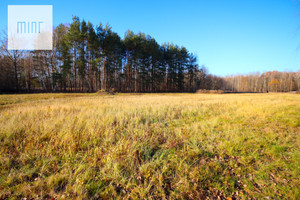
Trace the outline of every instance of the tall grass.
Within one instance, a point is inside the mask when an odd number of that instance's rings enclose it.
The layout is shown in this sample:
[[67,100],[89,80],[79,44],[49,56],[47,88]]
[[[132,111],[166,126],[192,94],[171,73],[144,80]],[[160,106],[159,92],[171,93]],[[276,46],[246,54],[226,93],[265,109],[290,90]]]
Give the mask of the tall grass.
[[15,199],[27,198],[44,199],[112,199],[187,199],[226,198],[238,199],[261,198],[279,199],[283,198],[296,199],[300,197],[300,153],[299,149],[300,135],[300,96],[295,94],[161,94],[132,95],[127,94],[109,95],[93,95],[37,94],[35,95],[0,95],[0,120],[0,199],[10,198]]

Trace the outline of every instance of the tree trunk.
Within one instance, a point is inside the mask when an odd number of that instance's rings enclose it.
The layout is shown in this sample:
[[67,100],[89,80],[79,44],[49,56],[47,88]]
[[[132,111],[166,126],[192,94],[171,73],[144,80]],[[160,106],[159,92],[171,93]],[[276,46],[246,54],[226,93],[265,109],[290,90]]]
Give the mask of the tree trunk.
[[77,72],[76,67],[76,46],[74,49],[74,91],[78,90],[77,89],[76,78],[77,80],[77,74],[76,70]]

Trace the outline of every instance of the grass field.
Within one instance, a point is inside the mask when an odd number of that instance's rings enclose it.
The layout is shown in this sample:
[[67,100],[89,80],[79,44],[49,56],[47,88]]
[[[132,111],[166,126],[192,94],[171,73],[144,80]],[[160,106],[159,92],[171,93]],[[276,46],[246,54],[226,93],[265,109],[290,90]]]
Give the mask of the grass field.
[[209,198],[234,199],[300,199],[300,94],[273,94],[126,94],[108,95],[86,94],[40,94],[18,95],[0,95],[0,199],[19,199],[23,198],[46,199],[201,199]]

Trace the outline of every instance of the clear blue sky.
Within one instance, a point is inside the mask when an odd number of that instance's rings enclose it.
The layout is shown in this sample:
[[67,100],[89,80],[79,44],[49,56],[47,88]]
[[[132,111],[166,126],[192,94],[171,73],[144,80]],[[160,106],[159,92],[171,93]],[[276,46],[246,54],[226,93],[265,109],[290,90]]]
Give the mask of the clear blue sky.
[[199,64],[207,67],[210,73],[220,75],[278,70],[296,71],[300,69],[300,0],[180,0],[155,0],[149,1],[125,0],[22,0],[0,0],[0,30],[7,29],[7,5],[53,5],[53,22],[55,26],[62,22],[71,22],[72,15],[76,15],[96,25],[100,22],[104,24],[109,23],[112,27],[122,38],[125,32],[129,29],[135,32],[143,32],[152,36],[161,44],[165,42],[172,42],[180,46],[185,46],[189,51],[197,54]]

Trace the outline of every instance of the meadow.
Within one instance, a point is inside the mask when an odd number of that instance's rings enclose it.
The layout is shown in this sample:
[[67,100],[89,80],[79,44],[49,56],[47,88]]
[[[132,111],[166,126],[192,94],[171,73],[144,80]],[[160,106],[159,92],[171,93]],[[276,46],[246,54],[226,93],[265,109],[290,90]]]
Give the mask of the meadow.
[[88,94],[46,94],[0,95],[0,199],[177,199],[300,199],[300,94],[269,93],[267,94],[122,94],[110,95]]

